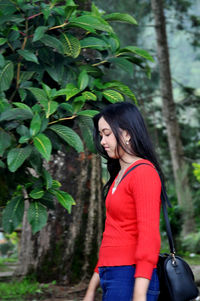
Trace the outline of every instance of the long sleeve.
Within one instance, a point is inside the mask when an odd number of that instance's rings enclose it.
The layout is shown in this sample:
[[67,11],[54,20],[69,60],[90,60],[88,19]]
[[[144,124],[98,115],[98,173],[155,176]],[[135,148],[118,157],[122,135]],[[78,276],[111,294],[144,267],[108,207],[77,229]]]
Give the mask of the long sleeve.
[[153,269],[157,263],[159,254],[161,241],[160,240],[159,226],[160,214],[160,204],[161,184],[160,179],[156,170],[152,166],[144,165],[135,169],[134,181],[131,183],[132,187],[132,192],[134,197],[136,212],[136,217],[138,237],[137,240],[135,256],[136,262],[136,270],[135,277],[143,277],[149,279],[151,279]]

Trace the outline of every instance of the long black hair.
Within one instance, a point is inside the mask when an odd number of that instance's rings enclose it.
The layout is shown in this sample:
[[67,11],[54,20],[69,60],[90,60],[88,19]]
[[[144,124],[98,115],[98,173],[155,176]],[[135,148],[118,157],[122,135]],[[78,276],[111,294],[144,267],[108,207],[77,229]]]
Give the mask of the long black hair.
[[[163,181],[163,174],[156,156],[153,145],[150,138],[142,116],[138,109],[134,104],[127,102],[118,102],[120,103],[111,104],[107,106],[98,114],[93,117],[94,127],[94,140],[97,150],[103,157],[107,159],[107,168],[110,175],[110,178],[104,187],[104,197],[105,197],[111,185],[114,180],[120,169],[119,159],[113,159],[109,157],[104,149],[101,144],[101,138],[99,132],[98,123],[100,118],[103,117],[110,127],[117,141],[117,146],[122,148],[125,152],[150,161],[154,165]],[[121,139],[121,130],[126,130],[130,137],[129,146],[130,146],[129,150],[125,149],[124,144]],[[117,151],[118,155],[119,153],[118,149]]]

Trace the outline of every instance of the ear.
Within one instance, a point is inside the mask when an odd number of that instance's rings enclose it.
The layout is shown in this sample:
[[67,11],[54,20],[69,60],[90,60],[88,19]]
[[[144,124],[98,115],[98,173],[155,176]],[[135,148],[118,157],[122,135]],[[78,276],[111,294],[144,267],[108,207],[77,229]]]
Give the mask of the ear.
[[129,144],[130,139],[131,139],[130,135],[126,130],[122,130],[122,134],[123,142],[124,140],[125,144]]

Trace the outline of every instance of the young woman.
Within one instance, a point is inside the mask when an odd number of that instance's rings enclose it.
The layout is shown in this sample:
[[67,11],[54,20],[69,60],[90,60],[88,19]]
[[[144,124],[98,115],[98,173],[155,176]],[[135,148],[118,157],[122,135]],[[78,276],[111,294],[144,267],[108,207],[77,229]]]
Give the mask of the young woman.
[[[160,198],[162,173],[155,155],[154,150],[142,117],[136,106],[127,102],[123,102],[109,105],[94,117],[94,136],[97,149],[103,157],[107,158],[107,166],[110,176],[110,178],[104,188],[104,193],[106,197],[106,215],[105,228],[99,254],[99,259],[93,275],[91,279],[85,296],[83,301],[94,301],[96,288],[101,285],[103,292],[103,301],[157,301],[159,293],[159,283],[156,266],[158,259],[160,248],[160,237],[159,228],[160,210],[161,202]],[[136,165],[135,169],[126,173]]]

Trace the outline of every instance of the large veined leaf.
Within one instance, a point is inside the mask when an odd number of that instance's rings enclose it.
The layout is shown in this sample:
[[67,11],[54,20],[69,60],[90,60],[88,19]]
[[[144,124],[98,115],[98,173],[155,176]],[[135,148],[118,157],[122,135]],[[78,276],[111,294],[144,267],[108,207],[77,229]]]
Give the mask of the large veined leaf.
[[103,93],[103,95],[109,102],[114,103],[124,101],[124,99],[122,95],[122,94],[119,93],[119,92],[112,90],[104,90]]
[[47,190],[51,188],[53,183],[53,180],[49,172],[45,169],[43,169],[43,176],[45,181],[46,187]]
[[0,114],[0,121],[4,121],[4,120],[8,121],[13,120],[21,120],[32,119],[33,115],[33,114],[30,110],[17,108],[12,109],[8,110],[7,110]]
[[105,31],[111,33],[113,32],[113,30],[111,26],[105,21],[101,18],[96,16],[88,15],[84,15],[79,17],[73,18],[75,17],[71,18],[69,25],[70,26],[80,27],[90,32],[94,33],[97,31],[95,30]]
[[40,40],[44,35],[44,34],[48,29],[48,27],[46,26],[39,26],[35,31],[33,38],[33,42]]
[[15,148],[9,151],[7,157],[7,161],[8,167],[11,172],[15,172],[24,162],[30,155],[32,151],[32,147],[29,145],[24,148]]
[[33,114],[32,109],[27,105],[23,103],[19,102],[13,102],[13,104],[17,107],[21,109],[24,109],[30,111],[31,114]]
[[152,62],[154,62],[154,59],[153,58],[147,51],[134,46],[128,46],[126,47],[122,49],[121,48],[119,52],[118,52],[120,55],[127,52],[135,54],[148,60]]
[[111,14],[107,14],[103,16],[104,19],[108,21],[114,21],[125,22],[130,24],[137,25],[137,22],[131,15],[127,14],[117,13],[113,13]]
[[81,40],[80,43],[82,48],[93,48],[99,50],[103,50],[108,48],[108,44],[103,40],[98,38],[92,37],[88,37],[86,38]]
[[2,156],[4,152],[4,150],[10,146],[11,144],[11,137],[7,132],[2,129],[0,129],[0,156]]
[[45,108],[46,118],[50,118],[48,117],[53,114],[57,109],[58,107],[58,103],[55,101],[48,101],[47,103],[43,104],[44,108]]
[[53,193],[61,205],[66,209],[67,209],[68,212],[71,213],[71,209],[72,205],[75,205],[75,202],[71,195],[69,193],[59,190],[53,190]]
[[40,203],[36,201],[35,202],[31,202],[29,207],[27,216],[28,220],[32,228],[33,234],[34,234],[42,229],[45,225],[47,221],[47,211],[45,207]]
[[119,67],[127,72],[132,76],[133,74],[133,64],[126,59],[124,58],[112,58],[108,60],[109,62],[113,63],[117,66],[119,66]]
[[7,39],[5,38],[0,38],[0,46],[1,46],[7,42]]
[[32,190],[29,194],[30,197],[34,199],[40,199],[44,194],[44,190],[43,190],[40,188],[36,188]]
[[87,70],[83,70],[83,72],[82,70],[78,77],[78,87],[81,91],[85,89],[87,86],[89,81],[89,77],[86,71]]
[[40,40],[44,45],[45,43],[45,45],[57,50],[58,52],[62,54],[64,53],[63,44],[56,38],[52,36],[45,34],[44,35]]
[[79,89],[74,85],[70,83],[68,84],[67,85],[65,90],[64,88],[66,95],[65,93],[66,97],[66,100],[68,100],[72,97],[76,95],[80,92],[82,91]]
[[75,37],[69,34],[62,34],[60,39],[63,45],[64,50],[64,54],[68,56],[70,56],[74,58],[78,57],[80,53],[81,49],[80,43],[78,39]]
[[109,82],[105,84],[104,83],[104,88],[113,88],[117,90],[130,98],[131,98],[136,104],[137,102],[136,98],[134,94],[128,86],[118,81],[111,81]]
[[75,113],[80,116],[83,116],[94,117],[97,113],[98,115],[99,111],[93,110],[85,110]]
[[34,96],[38,102],[45,100],[47,100],[47,96],[45,92],[44,91],[44,90],[38,88],[30,87],[31,88],[27,88]]
[[95,153],[96,151],[94,144],[93,135],[93,123],[91,118],[87,116],[83,116],[83,115],[79,117],[78,122],[81,132],[82,136],[87,147],[89,151]]
[[22,49],[18,50],[18,52],[25,60],[33,62],[37,64],[39,63],[36,55],[32,52],[28,50],[20,50]]
[[85,91],[82,93],[82,97],[83,96],[85,100],[91,100],[96,101],[97,100],[97,96],[93,93],[89,91]]
[[41,133],[39,134],[33,138],[34,145],[36,148],[44,158],[48,161],[50,160],[51,153],[52,149],[52,145],[50,139],[45,135]]
[[31,136],[35,136],[40,131],[41,125],[41,120],[40,115],[36,112],[32,120],[31,119],[30,130],[30,134]]
[[2,222],[3,226],[5,232],[10,233],[12,233],[22,221],[22,220],[24,213],[24,201],[22,196],[15,196],[9,201],[6,207],[3,212],[3,218]]
[[74,148],[75,148],[77,152],[82,152],[84,151],[83,144],[80,138],[76,132],[70,128],[62,125],[54,125],[49,128],[52,130],[65,141]]
[[14,67],[13,63],[9,61],[3,68],[0,72],[0,91],[4,91],[9,89],[11,83],[14,75]]

